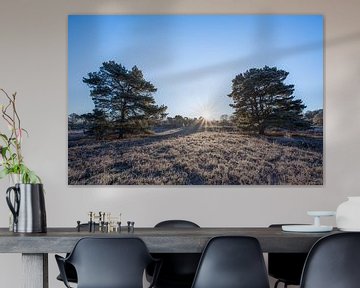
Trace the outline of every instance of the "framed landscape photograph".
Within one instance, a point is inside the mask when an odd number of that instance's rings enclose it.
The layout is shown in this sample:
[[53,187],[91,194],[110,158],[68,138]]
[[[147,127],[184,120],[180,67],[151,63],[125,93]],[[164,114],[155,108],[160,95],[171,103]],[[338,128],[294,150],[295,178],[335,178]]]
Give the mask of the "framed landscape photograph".
[[69,15],[68,20],[68,185],[323,185],[323,17],[319,15]]

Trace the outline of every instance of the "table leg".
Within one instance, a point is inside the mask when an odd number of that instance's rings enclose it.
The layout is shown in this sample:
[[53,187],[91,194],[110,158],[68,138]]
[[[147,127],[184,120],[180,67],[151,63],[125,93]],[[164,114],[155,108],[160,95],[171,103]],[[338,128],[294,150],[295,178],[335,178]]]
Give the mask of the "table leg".
[[23,284],[23,288],[48,288],[48,254],[38,254],[22,253],[22,262]]

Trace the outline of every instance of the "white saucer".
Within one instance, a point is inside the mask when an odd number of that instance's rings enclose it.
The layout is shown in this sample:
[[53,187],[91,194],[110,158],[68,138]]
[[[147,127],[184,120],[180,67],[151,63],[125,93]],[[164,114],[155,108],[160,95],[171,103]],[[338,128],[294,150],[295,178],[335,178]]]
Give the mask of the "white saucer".
[[310,216],[319,216],[317,217],[324,216],[335,216],[336,214],[336,212],[334,211],[307,211],[307,214]]
[[322,225],[318,226],[312,225],[283,225],[282,228],[283,231],[290,232],[329,232],[333,230],[333,227],[331,226],[326,226]]

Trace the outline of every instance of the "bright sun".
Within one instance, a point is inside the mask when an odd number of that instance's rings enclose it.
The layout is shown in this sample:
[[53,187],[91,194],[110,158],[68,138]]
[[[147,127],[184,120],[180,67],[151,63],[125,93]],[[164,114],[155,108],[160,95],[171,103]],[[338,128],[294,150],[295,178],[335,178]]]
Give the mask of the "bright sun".
[[207,110],[203,110],[202,113],[202,117],[207,121],[213,120],[212,119],[212,115],[211,111],[206,109]]
[[210,121],[214,120],[215,114],[215,109],[212,105],[201,103],[203,104],[198,105],[197,112],[198,115],[202,117],[205,121]]

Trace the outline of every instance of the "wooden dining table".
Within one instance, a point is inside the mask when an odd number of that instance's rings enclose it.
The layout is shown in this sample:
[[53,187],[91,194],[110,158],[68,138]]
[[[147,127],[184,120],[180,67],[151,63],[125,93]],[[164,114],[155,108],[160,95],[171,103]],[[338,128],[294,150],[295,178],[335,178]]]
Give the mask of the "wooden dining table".
[[90,232],[86,229],[79,231],[75,228],[48,228],[47,233],[31,233],[25,234],[9,232],[7,228],[0,228],[0,253],[22,253],[23,288],[48,288],[48,253],[66,253],[71,251],[77,241],[84,237],[139,237],[145,242],[148,248],[151,253],[201,253],[209,239],[216,236],[231,235],[251,236],[257,238],[264,253],[271,252],[285,253],[289,252],[296,253],[308,252],[314,243],[320,238],[333,233],[338,233],[337,229],[326,233],[311,233],[283,232],[280,227],[264,228],[266,227],[234,227],[212,228],[135,228],[134,231],[128,231],[126,226],[119,232],[115,232],[107,233],[98,231],[94,232]]

